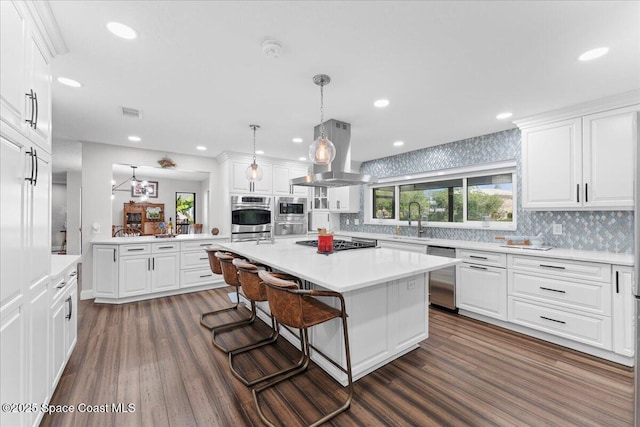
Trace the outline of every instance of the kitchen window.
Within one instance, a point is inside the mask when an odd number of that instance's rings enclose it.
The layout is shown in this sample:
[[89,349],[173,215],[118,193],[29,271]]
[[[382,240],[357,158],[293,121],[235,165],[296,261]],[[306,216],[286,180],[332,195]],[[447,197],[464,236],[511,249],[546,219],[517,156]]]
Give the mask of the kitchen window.
[[408,225],[409,221],[417,221],[419,213],[415,201],[419,204],[421,218],[424,224],[430,227],[485,228],[505,230],[516,230],[516,206],[517,202],[515,162],[503,162],[499,164],[426,173],[401,180],[390,179],[380,186],[372,187],[368,195],[371,199],[373,209],[369,212],[365,212],[365,222],[373,224],[398,225]]

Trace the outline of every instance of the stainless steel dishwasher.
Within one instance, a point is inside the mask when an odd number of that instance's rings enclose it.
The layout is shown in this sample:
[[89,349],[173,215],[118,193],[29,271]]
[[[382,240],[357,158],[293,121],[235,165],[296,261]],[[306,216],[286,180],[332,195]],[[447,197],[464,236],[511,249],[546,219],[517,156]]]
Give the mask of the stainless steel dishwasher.
[[[431,271],[429,274],[429,283],[430,303],[433,305],[456,311],[455,291],[456,281],[456,275],[455,266],[453,266]],[[451,258],[455,258],[456,254],[455,248],[440,247],[434,246],[428,246],[427,251],[427,255],[432,255]]]

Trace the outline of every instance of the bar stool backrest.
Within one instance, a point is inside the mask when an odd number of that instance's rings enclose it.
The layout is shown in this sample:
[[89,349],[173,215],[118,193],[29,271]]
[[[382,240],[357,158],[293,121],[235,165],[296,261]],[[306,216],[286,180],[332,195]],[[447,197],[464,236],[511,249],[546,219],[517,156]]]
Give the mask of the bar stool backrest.
[[267,301],[266,287],[258,275],[258,272],[265,268],[257,266],[239,258],[237,258],[232,261],[238,271],[238,277],[243,289],[243,291],[246,297],[254,301]]
[[298,285],[293,281],[280,279],[266,271],[259,271],[258,275],[263,280],[266,285],[267,296],[271,313],[279,323],[296,328],[302,328],[306,327],[302,305],[302,295],[290,291],[295,291],[299,289]]
[[219,251],[215,253],[215,256],[220,262],[221,267],[224,280],[228,285],[237,287],[241,285],[239,281],[236,266],[232,262],[235,257],[232,254]]
[[215,256],[215,253],[220,251],[223,249],[216,247],[206,247],[205,250],[207,251],[210,267],[213,273],[218,274],[222,274],[222,270],[219,259]]

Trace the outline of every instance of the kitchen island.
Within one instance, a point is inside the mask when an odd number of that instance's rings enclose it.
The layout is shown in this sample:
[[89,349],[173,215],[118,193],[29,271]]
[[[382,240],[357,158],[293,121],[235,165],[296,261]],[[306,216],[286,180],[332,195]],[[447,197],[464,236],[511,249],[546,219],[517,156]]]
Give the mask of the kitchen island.
[[[358,379],[416,348],[419,342],[428,338],[428,272],[456,264],[460,260],[382,248],[370,248],[337,252],[327,255],[317,253],[316,248],[297,245],[295,239],[278,239],[273,243],[253,242],[219,243],[220,246],[254,261],[268,265],[277,270],[291,274],[305,280],[310,288],[331,290],[342,294],[346,305],[351,352],[353,379]],[[342,365],[346,367],[340,321],[335,319],[310,329],[310,343]],[[311,356],[314,361],[340,383],[347,385],[346,375],[312,351]],[[297,345],[297,339],[284,331],[282,335]],[[331,299],[325,299],[328,304],[336,303]],[[262,304],[263,309],[269,310],[267,304]]]

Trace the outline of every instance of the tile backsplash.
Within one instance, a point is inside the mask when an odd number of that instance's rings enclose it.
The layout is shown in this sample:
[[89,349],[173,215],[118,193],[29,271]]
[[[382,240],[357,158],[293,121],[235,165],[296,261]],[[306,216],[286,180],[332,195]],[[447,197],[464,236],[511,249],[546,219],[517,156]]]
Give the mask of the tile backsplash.
[[[619,253],[633,253],[634,243],[633,223],[635,214],[631,211],[531,211],[522,209],[518,199],[517,222],[517,230],[512,232],[472,229],[462,229],[427,227],[427,236],[434,238],[495,242],[495,236],[507,234],[532,235],[543,233],[546,244],[556,247],[572,249],[603,251]],[[518,198],[521,193],[521,137],[519,128],[472,138],[361,163],[361,172],[381,178],[509,160],[517,160]],[[340,214],[340,226],[342,230],[389,234],[395,234],[396,230],[395,226],[363,224],[364,217],[363,202],[365,192],[361,190],[359,214]],[[401,235],[416,236],[416,227],[405,227],[401,228]],[[552,226],[555,222],[563,225],[563,235],[552,235]],[[357,217],[361,225],[352,225]]]

